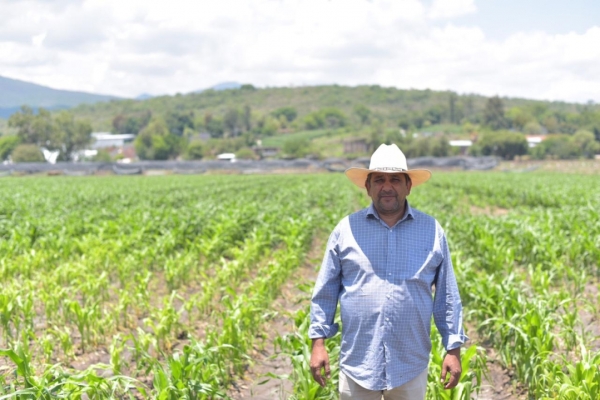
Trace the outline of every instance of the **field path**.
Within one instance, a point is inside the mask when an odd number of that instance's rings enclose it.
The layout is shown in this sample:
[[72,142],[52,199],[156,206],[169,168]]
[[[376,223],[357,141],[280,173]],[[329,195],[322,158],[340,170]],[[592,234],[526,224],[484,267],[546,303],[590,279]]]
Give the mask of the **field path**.
[[322,259],[326,238],[323,234],[317,234],[314,239],[309,252],[303,263],[294,273],[292,277],[282,288],[280,295],[273,305],[273,311],[278,313],[277,317],[269,321],[270,325],[267,329],[268,336],[265,340],[265,349],[256,349],[253,355],[255,362],[248,370],[245,379],[234,386],[228,393],[231,398],[238,399],[270,400],[279,399],[286,399],[292,394],[292,382],[286,379],[271,378],[266,374],[283,375],[291,374],[292,368],[290,361],[285,355],[277,355],[273,343],[273,338],[294,332],[294,325],[293,316],[295,312],[307,306],[310,300],[310,294],[299,289],[297,284],[304,283],[312,284],[317,278],[317,268]]

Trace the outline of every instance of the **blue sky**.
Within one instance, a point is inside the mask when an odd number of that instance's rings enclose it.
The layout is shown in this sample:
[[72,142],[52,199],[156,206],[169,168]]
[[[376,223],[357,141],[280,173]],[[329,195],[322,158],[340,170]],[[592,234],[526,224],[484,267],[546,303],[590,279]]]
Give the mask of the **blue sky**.
[[572,32],[583,34],[590,28],[594,26],[600,26],[600,0],[521,0],[488,0],[475,2],[477,9],[475,13],[458,17],[455,22],[462,25],[474,25],[480,27],[489,38],[495,40],[504,40],[516,32],[532,32],[541,31],[551,34],[566,34]]
[[600,100],[600,1],[584,0],[559,1],[437,0],[169,0],[0,0],[0,75],[57,88],[134,97],[141,93],[160,94],[185,93],[230,81],[253,84],[258,87],[332,84],[349,85],[377,84],[391,87],[441,90],[536,99],[583,102]]

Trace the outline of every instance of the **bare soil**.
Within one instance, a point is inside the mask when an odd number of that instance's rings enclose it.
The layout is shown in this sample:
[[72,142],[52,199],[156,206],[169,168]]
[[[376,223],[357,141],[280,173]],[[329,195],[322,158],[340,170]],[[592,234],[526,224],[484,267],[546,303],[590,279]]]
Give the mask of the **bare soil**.
[[479,393],[473,397],[473,399],[484,400],[524,400],[528,398],[527,393],[517,382],[510,371],[506,369],[497,361],[495,353],[492,349],[487,349],[487,354],[488,360],[487,365],[488,371],[482,382]]
[[[274,302],[273,311],[277,311],[277,315],[269,324],[263,350],[255,347],[254,362],[249,368],[246,375],[242,381],[238,381],[228,393],[232,399],[251,399],[260,400],[287,399],[292,393],[292,382],[285,378],[292,373],[292,367],[287,356],[279,354],[275,348],[272,339],[278,336],[283,336],[294,332],[295,328],[293,316],[296,311],[305,307],[310,300],[310,295],[299,289],[298,284],[315,282],[317,274],[316,266],[320,264],[324,243],[318,239],[312,242],[311,249],[305,261],[292,277],[283,287],[279,298]],[[269,375],[282,376],[281,380]]]

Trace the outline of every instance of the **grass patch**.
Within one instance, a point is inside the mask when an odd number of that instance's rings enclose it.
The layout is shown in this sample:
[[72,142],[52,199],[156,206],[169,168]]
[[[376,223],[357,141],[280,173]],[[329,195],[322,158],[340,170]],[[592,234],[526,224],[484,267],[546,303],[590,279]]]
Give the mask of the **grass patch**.
[[309,130],[303,131],[287,134],[281,134],[277,136],[273,136],[262,139],[262,145],[266,147],[276,147],[281,148],[286,141],[288,140],[300,138],[307,139],[311,141],[316,138],[337,136],[341,133],[346,133],[345,129],[323,129],[319,130]]

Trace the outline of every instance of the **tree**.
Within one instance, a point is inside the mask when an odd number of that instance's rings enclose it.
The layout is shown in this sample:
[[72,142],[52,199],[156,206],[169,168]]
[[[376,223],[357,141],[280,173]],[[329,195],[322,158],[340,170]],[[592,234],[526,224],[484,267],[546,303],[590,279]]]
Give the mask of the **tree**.
[[115,133],[125,134],[130,133],[136,134],[144,128],[149,122],[152,116],[152,112],[147,110],[145,111],[139,112],[132,114],[127,115],[119,114],[114,117],[112,121],[113,131]]
[[531,122],[537,123],[534,116],[528,112],[518,107],[511,107],[506,113],[506,118],[511,127],[518,130],[523,130],[526,125]]
[[205,147],[202,142],[198,141],[193,141],[187,146],[185,154],[185,159],[190,160],[198,160],[202,159],[204,155]]
[[182,137],[186,129],[195,129],[195,119],[193,111],[187,112],[172,111],[168,113],[166,119],[166,123],[171,134]]
[[451,149],[450,144],[447,137],[441,136],[431,138],[430,145],[430,155],[436,157],[447,157],[450,153]]
[[75,120],[74,115],[67,111],[62,111],[53,118],[49,111],[40,108],[36,115],[31,108],[24,106],[20,112],[13,114],[9,120],[9,125],[17,129],[17,134],[23,144],[32,144],[38,147],[44,147],[50,150],[60,150],[62,159],[71,160],[74,151],[82,149],[91,141],[90,135],[92,131],[91,125],[88,121]]
[[21,138],[16,135],[9,135],[0,137],[0,161],[3,161],[7,159],[18,145],[21,143]]
[[243,122],[243,126],[245,131],[247,132],[251,131],[252,127],[251,120],[251,108],[249,105],[245,105],[244,107]]
[[354,107],[354,112],[359,118],[360,124],[364,125],[370,122],[371,112],[371,110],[363,104],[359,104]]
[[506,131],[501,131],[497,132],[488,132],[481,134],[471,152],[479,152],[483,155],[492,155],[502,157],[503,159],[510,160],[517,156],[528,154],[528,144],[524,135],[518,132]]
[[280,119],[281,116],[284,116],[287,121],[288,122],[292,122],[297,116],[297,110],[293,107],[288,107],[282,107],[275,110],[270,113],[275,117],[275,118]]
[[447,157],[451,150],[449,143],[446,137],[442,135],[443,136],[427,137],[419,137],[415,139],[410,138],[405,140],[401,143],[405,155],[410,158],[430,156],[435,157]]
[[256,128],[255,129],[256,132],[264,136],[271,136],[275,135],[280,128],[280,124],[278,120],[273,117],[269,115],[267,115],[258,119]]
[[450,92],[449,99],[449,119],[451,124],[453,124],[458,122],[457,113],[456,107],[457,97],[456,93],[452,92]]
[[346,126],[348,117],[347,119],[346,115],[342,111],[336,108],[325,108],[320,111],[325,121],[325,126],[329,128],[336,128]]
[[90,123],[86,121],[81,121],[75,120],[74,115],[67,111],[61,111],[55,118],[56,127],[54,131],[55,133],[50,140],[50,144],[49,148],[60,150],[64,159],[71,160],[75,151],[84,149],[91,141],[91,136],[92,128]]
[[240,131],[240,118],[239,111],[235,108],[231,108],[226,111],[223,120],[223,122],[226,132],[229,132],[229,137],[234,137],[239,135]]
[[151,160],[165,160],[176,157],[181,151],[183,139],[169,132],[166,122],[161,118],[154,118],[137,136],[134,143],[137,153],[140,159]]
[[585,130],[578,130],[574,135],[572,139],[575,144],[580,147],[581,151],[581,155],[586,158],[594,158],[595,154],[600,152],[600,143],[596,142],[594,135],[592,132]]
[[488,99],[485,106],[484,113],[484,123],[494,130],[502,129],[507,127],[507,123],[504,112],[504,107],[503,102],[497,95]]
[[582,151],[571,135],[559,134],[554,134],[552,135],[548,135],[542,142],[532,149],[532,154],[535,158],[542,159],[546,158],[571,159],[575,159],[581,157]]
[[525,125],[522,129],[525,134],[534,135],[539,135],[544,133],[544,129],[537,121],[533,120],[529,122],[525,124]]
[[309,114],[304,117],[304,124],[305,128],[311,130],[315,129],[328,128],[336,128],[345,126],[347,123],[347,118],[345,114],[340,110],[336,108],[331,107],[329,108],[325,108],[315,112]]
[[380,120],[376,120],[370,127],[367,141],[367,145],[370,151],[374,151],[376,149],[386,140],[384,126]]
[[244,147],[235,152],[236,158],[242,160],[256,160],[257,156],[255,152],[249,147]]
[[301,137],[297,137],[295,138],[291,138],[285,141],[282,148],[284,154],[294,158],[301,158],[307,156],[311,152],[309,139]]
[[433,125],[438,124],[442,122],[443,115],[443,111],[441,107],[439,106],[435,106],[426,110],[425,115],[426,120],[431,124]]
[[40,149],[37,145],[33,144],[20,144],[13,150],[11,155],[12,161],[17,163],[24,162],[44,162],[45,159]]
[[21,142],[25,144],[34,144],[38,146],[47,146],[54,133],[55,127],[50,112],[42,108],[39,109],[36,115],[31,107],[23,106],[20,111],[12,115],[9,119],[9,126],[17,129],[17,135],[21,138]]
[[204,117],[204,126],[206,130],[212,138],[219,138],[223,137],[224,129],[224,125],[222,120],[214,117],[211,113],[206,113]]

